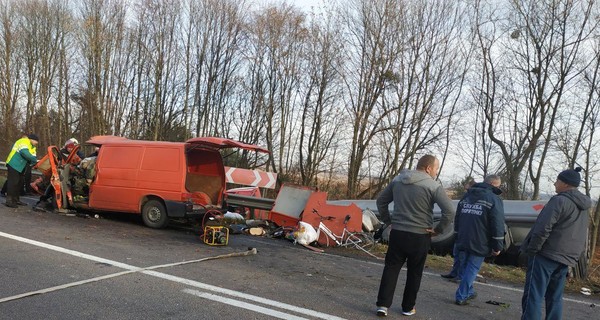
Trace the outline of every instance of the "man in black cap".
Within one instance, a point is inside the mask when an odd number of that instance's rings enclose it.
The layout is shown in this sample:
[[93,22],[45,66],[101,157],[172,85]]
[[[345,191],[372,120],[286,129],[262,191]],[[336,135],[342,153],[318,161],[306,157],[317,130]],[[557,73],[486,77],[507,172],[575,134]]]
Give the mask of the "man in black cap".
[[25,170],[27,166],[37,163],[37,159],[35,155],[35,146],[37,146],[39,139],[36,134],[30,134],[16,141],[6,161],[8,170],[7,179],[7,195],[5,204],[6,206],[15,208],[19,205],[26,205],[25,203],[21,202],[19,198],[21,189],[22,189]]
[[581,167],[574,170],[566,170],[561,172],[554,183],[556,195],[551,198],[540,213],[534,225],[521,246],[521,250],[528,255],[528,265],[522,303],[522,319],[541,319],[543,303],[546,308],[546,319],[562,319],[562,298],[567,274],[569,266],[575,266],[586,245],[588,225],[588,210],[591,206],[591,199],[577,189],[581,181],[580,173]]

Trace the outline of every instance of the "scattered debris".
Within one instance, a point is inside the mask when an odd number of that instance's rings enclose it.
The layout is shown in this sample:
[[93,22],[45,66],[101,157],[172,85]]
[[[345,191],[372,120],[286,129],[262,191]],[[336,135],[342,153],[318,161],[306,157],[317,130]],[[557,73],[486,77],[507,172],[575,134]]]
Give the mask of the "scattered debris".
[[487,279],[481,275],[479,274],[477,274],[476,279],[477,282],[486,283],[487,283]]
[[308,245],[302,244],[300,244],[304,247],[310,250],[320,253],[324,253],[324,250],[317,248],[307,244]]
[[262,236],[266,233],[264,229],[261,227],[253,227],[249,229],[249,234],[255,236]]
[[500,306],[504,308],[506,308],[510,307],[510,304],[502,302],[500,302],[493,300],[489,300],[485,302],[488,304]]
[[590,296],[592,293],[591,289],[584,287],[582,287],[580,291],[580,293],[585,295]]

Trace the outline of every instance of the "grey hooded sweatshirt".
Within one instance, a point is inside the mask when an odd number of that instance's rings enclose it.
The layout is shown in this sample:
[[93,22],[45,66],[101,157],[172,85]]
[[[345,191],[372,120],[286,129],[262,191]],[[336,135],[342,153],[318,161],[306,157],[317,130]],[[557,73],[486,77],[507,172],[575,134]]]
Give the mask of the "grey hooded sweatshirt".
[[[378,211],[383,222],[392,225],[392,229],[421,234],[429,233],[425,230],[433,228],[433,209],[434,203],[437,203],[442,212],[442,219],[435,229],[435,233],[442,233],[450,224],[454,220],[455,208],[446,193],[440,182],[435,180],[425,172],[418,170],[402,170],[380,194],[376,201]],[[388,204],[394,202],[392,215],[389,211]]]
[[576,189],[571,189],[566,191],[559,193],[551,198],[541,211],[534,225],[523,242],[521,250],[530,255],[539,254],[554,261],[570,266],[574,266],[585,248],[589,223],[589,216],[587,211],[591,206],[591,199]]

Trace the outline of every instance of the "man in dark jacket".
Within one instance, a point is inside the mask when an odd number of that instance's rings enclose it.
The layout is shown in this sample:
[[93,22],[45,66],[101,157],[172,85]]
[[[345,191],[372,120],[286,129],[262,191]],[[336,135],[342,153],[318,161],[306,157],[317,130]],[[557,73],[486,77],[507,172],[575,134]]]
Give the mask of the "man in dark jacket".
[[485,178],[483,183],[477,183],[470,188],[460,201],[457,208],[454,226],[456,237],[455,244],[460,256],[460,263],[459,272],[461,280],[455,295],[455,301],[457,305],[467,305],[469,300],[476,297],[473,284],[486,256],[496,256],[504,249],[504,212],[503,203],[498,195],[502,193],[499,188],[502,179],[496,175],[490,175]]
[[562,319],[562,300],[568,267],[576,264],[585,247],[589,222],[588,210],[591,206],[591,199],[577,189],[581,181],[580,173],[581,167],[574,170],[564,170],[558,176],[554,184],[556,193],[548,202],[541,211],[534,225],[523,242],[521,250],[528,255],[528,265],[522,302],[522,319],[541,319],[542,303],[545,299],[546,313],[546,319]]
[[[439,170],[439,160],[431,155],[425,155],[419,159],[416,170],[404,170],[381,192],[376,202],[382,221],[386,224],[391,224],[388,250],[386,254],[385,263],[377,300],[377,316],[387,316],[387,309],[391,306],[400,270],[407,261],[407,276],[402,305],[402,314],[408,316],[416,314],[415,306],[424,266],[430,245],[432,234],[441,233],[450,225],[454,217],[455,209],[440,182],[435,180]],[[442,218],[438,225],[433,230],[433,208],[435,202],[442,209]],[[392,215],[389,213],[388,204],[394,203]]]

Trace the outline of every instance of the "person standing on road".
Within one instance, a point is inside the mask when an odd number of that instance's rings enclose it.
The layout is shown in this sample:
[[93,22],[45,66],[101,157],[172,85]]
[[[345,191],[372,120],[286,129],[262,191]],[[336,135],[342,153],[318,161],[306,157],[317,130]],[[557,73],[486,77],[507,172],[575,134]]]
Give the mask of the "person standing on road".
[[520,250],[528,255],[528,263],[522,303],[522,319],[541,319],[542,302],[545,301],[546,311],[546,319],[562,319],[562,300],[568,267],[576,265],[580,255],[584,252],[586,243],[589,223],[588,210],[591,206],[591,199],[577,189],[581,181],[580,168],[561,171],[554,183],[556,194],[548,202],[541,211],[534,225],[523,242]]
[[460,305],[467,305],[469,300],[474,299],[477,295],[473,288],[473,284],[486,256],[498,256],[504,247],[505,220],[503,203],[499,196],[503,192],[498,188],[501,184],[501,178],[497,175],[490,175],[485,178],[483,183],[477,183],[470,188],[460,201],[457,207],[454,225],[456,238],[455,243],[459,256],[461,275],[460,283],[455,295],[455,304]]
[[[460,252],[457,246],[455,241],[452,254],[453,256],[453,264],[451,269],[449,273],[445,274],[441,274],[441,277],[449,280],[450,281],[459,283],[461,279],[462,273],[460,269],[460,259],[459,261]],[[472,177],[468,177],[470,178],[464,185],[464,191],[467,192],[476,182]]]
[[[376,303],[378,316],[387,316],[388,309],[391,305],[396,287],[399,273],[405,262],[407,262],[407,277],[403,295],[402,308],[402,314],[408,316],[416,314],[415,304],[421,281],[424,266],[431,243],[431,236],[443,232],[450,224],[454,217],[455,209],[440,182],[435,180],[439,170],[439,160],[431,155],[425,155],[419,159],[416,170],[402,170],[381,193],[376,201],[377,207],[383,222],[391,225],[391,229],[388,248]],[[435,202],[442,210],[442,218],[438,225],[433,230],[433,208]],[[390,215],[388,206],[392,201],[394,205],[393,211]]]
[[[6,197],[7,190],[8,186],[8,178],[3,184],[1,191],[0,189],[0,194],[2,197]],[[26,181],[28,179],[31,180],[31,166],[27,165],[25,168],[24,176]],[[30,151],[32,155],[36,156],[36,147],[32,145]],[[23,190],[21,191],[21,195],[25,195],[26,191],[28,190],[26,186],[25,185],[25,180],[24,183]],[[27,134],[21,135],[21,139],[26,138],[27,138]]]
[[37,164],[37,158],[32,152],[38,144],[39,138],[34,134],[30,134],[16,141],[6,161],[8,170],[7,179],[7,195],[5,204],[6,206],[15,208],[19,205],[26,205],[25,203],[21,202],[19,198],[23,184],[26,166]]

